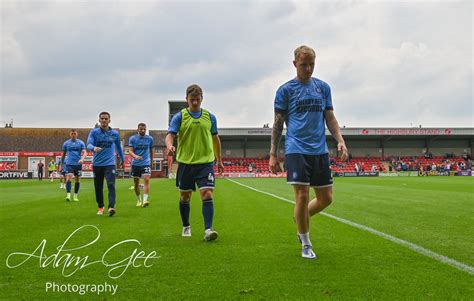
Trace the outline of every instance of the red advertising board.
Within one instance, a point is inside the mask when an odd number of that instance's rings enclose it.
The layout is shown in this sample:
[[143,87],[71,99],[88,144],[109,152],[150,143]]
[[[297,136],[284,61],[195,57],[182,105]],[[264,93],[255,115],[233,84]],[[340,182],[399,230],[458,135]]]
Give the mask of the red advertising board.
[[133,158],[132,159],[131,155],[126,155],[124,156],[125,160],[124,165],[124,170],[129,170],[131,169],[131,165]]
[[28,157],[35,156],[61,156],[62,154],[62,152],[0,152],[0,156],[24,156]]
[[13,170],[17,170],[18,162],[18,157],[16,156],[0,156],[0,171]]

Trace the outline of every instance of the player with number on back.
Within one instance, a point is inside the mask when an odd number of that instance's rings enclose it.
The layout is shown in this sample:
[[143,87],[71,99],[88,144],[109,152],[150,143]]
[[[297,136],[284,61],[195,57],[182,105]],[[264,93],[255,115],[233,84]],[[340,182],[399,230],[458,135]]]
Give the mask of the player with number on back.
[[[133,159],[132,162],[132,174],[134,178],[134,188],[136,195],[137,202],[136,206],[145,207],[149,205],[148,197],[150,188],[151,166],[151,162],[153,162],[153,151],[154,141],[152,137],[146,134],[146,124],[142,123],[138,123],[138,133],[129,138],[129,152]],[[144,182],[144,190],[143,199],[141,199],[140,186],[140,178],[143,176]]]

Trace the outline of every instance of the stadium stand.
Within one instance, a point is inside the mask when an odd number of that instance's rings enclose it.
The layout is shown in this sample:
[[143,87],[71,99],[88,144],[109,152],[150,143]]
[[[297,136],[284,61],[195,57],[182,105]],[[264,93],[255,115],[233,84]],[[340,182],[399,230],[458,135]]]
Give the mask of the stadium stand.
[[[368,171],[385,172],[389,171],[389,166],[392,165],[393,171],[415,171],[419,170],[420,166],[424,168],[429,165],[431,169],[434,163],[438,168],[447,169],[449,163],[449,170],[461,169],[458,165],[466,160],[461,157],[448,158],[441,156],[437,156],[432,158],[428,158],[412,156],[403,156],[405,157],[390,158],[386,160],[382,160],[379,158],[353,157],[352,160],[344,162],[339,158],[330,158],[331,168],[334,172],[352,172],[356,171],[356,164],[359,164],[359,171]],[[257,173],[261,172],[264,173],[268,172],[268,159],[254,158],[223,158],[223,162],[225,167],[225,171],[229,173],[247,173],[252,172]],[[284,168],[284,159],[280,158],[281,167]],[[404,163],[406,165],[406,169],[401,168]],[[396,167],[400,165],[400,169]],[[214,168],[217,172],[217,167]]]
[[[268,160],[259,158],[223,158],[223,162],[226,172],[232,173],[233,172],[239,173],[256,172],[268,172]],[[216,168],[217,171],[217,167]]]
[[356,171],[356,164],[359,164],[359,171],[387,171],[382,160],[378,158],[357,157],[353,157],[351,161],[344,162],[339,158],[331,158],[331,170],[338,172],[351,172]]

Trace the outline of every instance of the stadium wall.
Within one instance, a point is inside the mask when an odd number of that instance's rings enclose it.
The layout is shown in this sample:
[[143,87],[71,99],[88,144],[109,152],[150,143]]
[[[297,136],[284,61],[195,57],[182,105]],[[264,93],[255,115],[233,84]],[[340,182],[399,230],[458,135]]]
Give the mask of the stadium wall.
[[244,142],[239,140],[240,141],[236,141],[228,140],[221,139],[222,155],[223,158],[227,158],[244,157]]
[[[33,169],[29,165],[29,158],[41,158],[45,166],[45,172],[47,175],[47,165],[52,158],[56,160],[56,156],[60,156],[63,143],[69,138],[70,128],[0,128],[0,153],[9,154],[15,154],[17,161],[16,167],[18,170],[25,171]],[[153,166],[155,169],[152,174],[155,177],[164,177],[167,173],[167,162],[164,158],[164,150],[165,144],[164,139],[166,135],[166,131],[155,131],[151,130],[150,135],[155,139],[155,158],[157,161]],[[138,132],[136,129],[119,129],[120,136],[126,159],[125,166],[128,170],[131,160],[127,157],[128,151],[128,142],[130,137]],[[91,128],[75,128],[78,133],[78,138],[82,140],[86,143]]]

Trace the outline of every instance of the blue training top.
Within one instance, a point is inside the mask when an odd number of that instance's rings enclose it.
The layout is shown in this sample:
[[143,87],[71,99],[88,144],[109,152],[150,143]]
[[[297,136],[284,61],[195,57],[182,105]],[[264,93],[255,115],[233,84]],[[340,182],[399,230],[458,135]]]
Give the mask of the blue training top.
[[150,154],[150,150],[152,149],[154,144],[154,140],[151,136],[147,135],[141,136],[139,133],[129,138],[129,146],[132,147],[135,154],[143,158],[140,160],[132,159],[132,166],[150,166],[151,162]]
[[[175,135],[179,132],[181,125],[182,120],[182,116],[181,111],[174,115],[170,123],[168,130],[168,132],[173,134]],[[211,120],[211,134],[214,135],[218,134],[217,125],[217,120],[215,116],[213,114],[209,112]],[[202,109],[198,112],[192,112],[188,110],[188,113],[194,118],[198,118],[200,117],[202,113]]]
[[325,123],[324,110],[333,110],[330,86],[326,83],[314,77],[307,83],[303,83],[295,79],[290,80],[281,86],[277,90],[274,104],[275,112],[282,112],[286,114],[285,122],[287,127],[285,142],[285,154],[296,154],[319,155],[328,153],[325,134]]
[[78,139],[74,140],[70,139],[66,141],[65,141],[62,148],[63,153],[67,153],[66,159],[65,160],[64,165],[80,165],[79,160],[81,159],[81,155],[82,151],[86,148],[85,144],[82,140]]
[[102,130],[102,128],[98,127],[100,128],[95,128],[90,131],[87,142],[87,148],[89,151],[93,151],[94,147],[101,147],[103,150],[97,153],[94,152],[93,161],[93,166],[105,166],[116,165],[115,156],[115,150],[116,148],[122,162],[124,162],[124,157],[120,141],[120,136],[118,132],[109,127],[107,131]]

